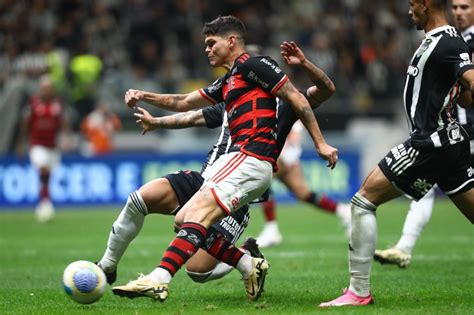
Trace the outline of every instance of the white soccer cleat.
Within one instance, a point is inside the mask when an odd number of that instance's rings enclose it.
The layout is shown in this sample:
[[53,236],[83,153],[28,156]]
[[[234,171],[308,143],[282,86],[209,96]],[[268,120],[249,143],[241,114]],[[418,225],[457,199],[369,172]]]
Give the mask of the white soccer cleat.
[[346,236],[350,239],[351,235],[351,204],[342,203],[338,203],[336,209],[336,214],[340,220],[345,229]]
[[271,222],[266,224],[264,228],[257,238],[257,243],[260,248],[264,248],[274,246],[279,244],[282,243],[282,235],[279,230],[277,225],[276,222]]
[[258,299],[264,290],[264,286],[265,280],[268,270],[270,267],[268,261],[263,258],[258,258],[252,257],[252,268],[253,268],[252,272],[248,278],[242,279],[244,283],[246,290],[247,296],[249,299],[254,301]]
[[409,266],[411,262],[411,255],[404,251],[395,247],[384,250],[375,250],[374,259],[382,264],[393,264],[397,265],[401,268],[405,268]]
[[35,211],[35,215],[38,222],[43,223],[53,220],[54,216],[55,216],[55,212],[54,208],[52,204],[48,199],[43,199],[37,206]]
[[112,291],[116,295],[123,297],[127,297],[131,299],[139,297],[148,297],[158,301],[163,302],[167,299],[168,295],[168,284],[164,284],[156,283],[147,278],[146,276],[140,275],[138,279],[131,281],[127,284],[123,286],[119,286],[113,287]]

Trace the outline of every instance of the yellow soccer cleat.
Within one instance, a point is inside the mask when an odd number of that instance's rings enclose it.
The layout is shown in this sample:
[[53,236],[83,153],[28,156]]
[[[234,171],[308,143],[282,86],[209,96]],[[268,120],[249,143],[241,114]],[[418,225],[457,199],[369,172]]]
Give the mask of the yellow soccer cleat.
[[113,287],[112,291],[116,295],[123,297],[127,297],[131,299],[138,297],[148,297],[153,299],[162,302],[166,300],[168,296],[168,284],[162,284],[153,282],[146,278],[145,276],[141,275],[138,279],[131,281],[127,284],[123,286],[119,286]]
[[402,250],[394,247],[383,250],[376,250],[374,255],[374,259],[382,264],[393,264],[397,265],[401,268],[405,268],[409,266],[411,262],[411,255]]
[[267,260],[262,258],[258,258],[252,257],[253,270],[251,274],[248,278],[244,279],[243,280],[247,295],[250,300],[257,300],[260,296],[264,289],[264,284],[267,273],[270,266]]

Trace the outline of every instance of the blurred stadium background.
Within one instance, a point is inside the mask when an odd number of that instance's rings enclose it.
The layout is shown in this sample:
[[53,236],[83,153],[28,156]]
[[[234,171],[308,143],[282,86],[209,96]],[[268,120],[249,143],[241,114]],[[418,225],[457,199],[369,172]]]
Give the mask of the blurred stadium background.
[[[304,75],[285,66],[279,55],[279,45],[284,40],[295,40],[304,50],[308,58],[327,72],[336,84],[337,93],[318,110],[318,119],[328,142],[341,150],[341,161],[335,171],[329,172],[314,152],[309,141],[305,138],[304,169],[312,188],[339,199],[349,199],[367,173],[390,147],[406,137],[407,129],[402,104],[402,93],[407,62],[423,34],[413,28],[407,14],[407,2],[395,0],[380,1],[360,0],[264,0],[260,1],[242,0],[213,1],[209,0],[67,0],[1,0],[0,5],[0,123],[0,208],[32,205],[37,201],[38,179],[28,163],[27,155],[17,152],[19,122],[28,97],[36,90],[39,76],[46,73],[50,74],[57,90],[64,100],[74,128],[73,150],[64,154],[62,167],[55,171],[51,184],[53,202],[64,205],[121,203],[135,189],[148,180],[181,168],[197,169],[215,140],[216,132],[207,130],[157,131],[142,137],[130,110],[123,102],[124,91],[131,88],[167,93],[183,93],[206,85],[223,73],[208,66],[201,31],[203,23],[221,15],[232,14],[242,19],[248,28],[247,43],[261,45],[267,55],[274,56],[301,90],[310,84]],[[80,121],[98,103],[105,104],[122,119],[123,129],[114,136],[114,153],[92,157],[83,155],[83,136],[80,131]],[[281,186],[275,186],[279,200],[291,199]],[[148,106],[154,115],[168,114]]]

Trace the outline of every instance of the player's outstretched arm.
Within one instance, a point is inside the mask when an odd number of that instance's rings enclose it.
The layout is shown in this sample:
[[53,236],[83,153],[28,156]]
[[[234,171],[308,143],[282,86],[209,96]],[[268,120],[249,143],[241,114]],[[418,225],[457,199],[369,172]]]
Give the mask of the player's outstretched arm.
[[146,110],[140,107],[137,107],[138,112],[134,113],[134,116],[137,118],[136,123],[142,127],[142,134],[159,128],[164,129],[182,129],[192,127],[202,127],[206,125],[204,117],[202,110],[194,111],[190,111],[167,116],[159,117],[154,117]]
[[313,108],[315,108],[332,96],[335,92],[336,88],[333,82],[324,71],[319,68],[306,58],[301,48],[293,41],[289,42],[284,41],[281,45],[281,54],[285,61],[289,65],[298,65],[304,70],[315,85],[308,88],[307,92],[308,100]]
[[456,101],[461,107],[466,108],[470,108],[473,106],[472,103],[473,99],[472,95],[474,92],[474,69],[472,69],[464,72],[460,80],[461,83],[463,87],[463,91]]
[[328,167],[335,168],[337,161],[337,149],[327,144],[322,134],[315,116],[310,105],[306,99],[292,84],[288,79],[276,93],[278,97],[289,103],[310,134],[316,149],[319,155],[328,162]]
[[182,112],[202,108],[211,104],[209,100],[205,98],[197,91],[186,94],[161,94],[138,90],[130,89],[124,94],[124,100],[127,105],[132,108],[136,106],[139,101],[143,101],[147,103],[166,110],[177,112]]

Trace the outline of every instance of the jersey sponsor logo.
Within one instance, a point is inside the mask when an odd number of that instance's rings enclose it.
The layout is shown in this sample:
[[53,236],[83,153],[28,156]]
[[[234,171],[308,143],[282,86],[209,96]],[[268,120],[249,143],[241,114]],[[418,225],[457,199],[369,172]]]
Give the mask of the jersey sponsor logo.
[[447,133],[449,140],[450,144],[455,144],[459,142],[464,140],[464,138],[461,133],[461,131],[458,125],[452,125],[447,127]]
[[462,53],[459,55],[462,60],[463,60],[459,65],[460,68],[465,67],[463,66],[469,65],[471,64],[470,57],[468,53]]
[[473,177],[474,173],[474,168],[472,167],[468,168],[467,171],[468,177]]
[[278,74],[281,73],[282,70],[276,65],[271,62],[267,59],[266,58],[262,58],[261,57],[260,62],[262,62],[267,65],[272,69]]
[[407,72],[408,75],[415,77],[419,74],[419,69],[415,66],[409,65]]
[[218,80],[214,81],[208,88],[208,92],[212,94],[213,93],[220,89],[222,86],[222,81]]
[[237,220],[236,220],[231,216],[227,216],[225,219],[221,220],[220,225],[221,227],[233,237],[241,230],[241,226]]
[[235,80],[234,76],[229,77],[226,81],[227,87],[227,93],[235,88]]
[[177,236],[178,237],[184,237],[182,238],[186,237],[187,233],[186,231],[181,229],[178,233]]
[[407,154],[406,148],[405,148],[403,144],[401,144],[391,149],[391,152],[395,160],[399,160],[399,159]]
[[427,179],[422,179],[418,178],[410,187],[418,191],[424,195],[425,194],[434,186],[429,182],[425,180]]
[[248,78],[254,81],[264,88],[268,88],[269,87],[269,83],[266,82],[261,79],[252,71],[251,70],[248,74]]

